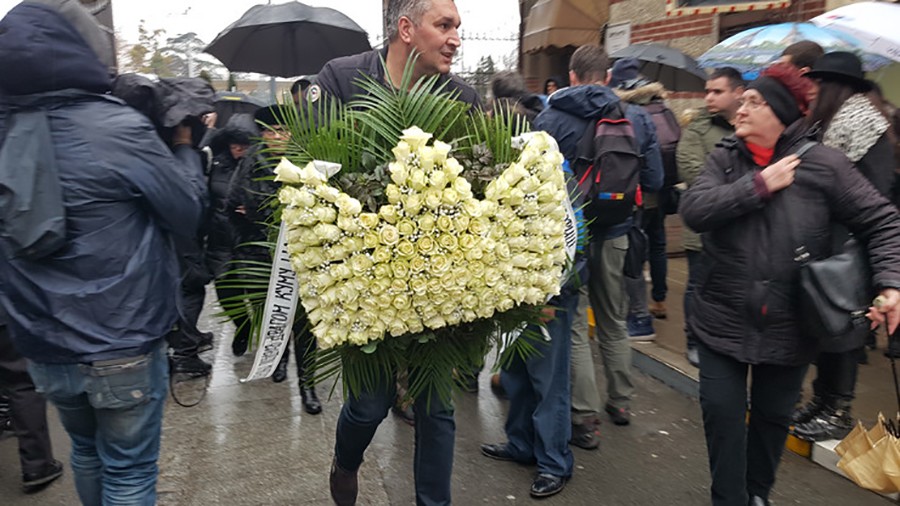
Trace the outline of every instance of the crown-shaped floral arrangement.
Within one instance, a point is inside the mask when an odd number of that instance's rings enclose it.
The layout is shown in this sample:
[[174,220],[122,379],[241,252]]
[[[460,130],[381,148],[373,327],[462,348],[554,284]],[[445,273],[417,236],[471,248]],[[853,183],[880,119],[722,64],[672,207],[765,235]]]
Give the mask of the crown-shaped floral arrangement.
[[394,159],[388,166],[391,183],[384,189],[388,202],[375,212],[364,212],[360,201],[328,184],[326,174],[313,161],[301,169],[284,158],[276,169],[276,180],[284,184],[277,197],[283,206],[282,219],[288,230],[287,248],[298,277],[301,299],[321,349],[349,344],[361,347],[386,338],[437,330],[491,317],[522,304],[541,305],[559,292],[561,275],[567,260],[564,238],[567,196],[559,150],[546,132],[530,134],[518,158],[486,186],[482,200],[475,196],[459,162],[450,154],[451,146],[438,140],[429,145],[432,135],[414,127],[405,130],[393,151]]

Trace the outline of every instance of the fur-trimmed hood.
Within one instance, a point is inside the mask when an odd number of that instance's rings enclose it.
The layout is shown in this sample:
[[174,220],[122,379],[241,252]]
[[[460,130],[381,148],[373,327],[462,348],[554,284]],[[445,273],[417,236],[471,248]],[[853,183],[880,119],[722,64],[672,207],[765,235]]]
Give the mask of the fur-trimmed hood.
[[614,91],[620,99],[627,102],[640,105],[645,105],[655,100],[664,100],[667,93],[662,84],[645,80],[634,80],[623,83],[621,87],[614,89]]

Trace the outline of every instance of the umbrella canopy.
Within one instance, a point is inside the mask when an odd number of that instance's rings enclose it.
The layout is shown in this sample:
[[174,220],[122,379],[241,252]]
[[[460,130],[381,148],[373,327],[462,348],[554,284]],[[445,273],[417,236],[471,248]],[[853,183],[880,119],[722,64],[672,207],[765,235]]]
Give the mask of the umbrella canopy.
[[856,53],[862,58],[865,70],[872,70],[890,62],[885,58],[861,51],[859,42],[849,35],[825,28],[819,27],[811,23],[783,23],[748,29],[724,40],[703,54],[698,60],[702,67],[713,67],[732,66],[745,73],[745,77],[754,78],[754,74],[777,60],[789,45],[804,40],[816,42],[824,48],[826,52],[837,51],[848,51]]
[[611,59],[634,58],[641,62],[640,73],[645,77],[660,83],[669,91],[691,91],[700,92],[704,91],[707,78],[707,74],[693,58],[676,49],[656,44],[644,43],[631,45],[610,55]]
[[240,92],[230,91],[221,91],[216,93],[215,97],[215,111],[217,114],[216,127],[219,128],[226,125],[231,116],[238,114],[248,114],[252,115],[256,110],[265,104],[248,95]]
[[860,47],[864,50],[890,59],[894,61],[900,61],[900,5],[880,2],[862,2],[841,7],[816,17],[810,20],[817,25],[847,34],[857,40]]
[[269,75],[286,77],[317,73],[325,63],[334,58],[358,53],[370,49],[367,34],[362,28],[341,12],[330,8],[312,7],[295,1],[281,4],[254,6],[236,21],[223,30],[204,50],[216,57],[231,71],[255,72]]

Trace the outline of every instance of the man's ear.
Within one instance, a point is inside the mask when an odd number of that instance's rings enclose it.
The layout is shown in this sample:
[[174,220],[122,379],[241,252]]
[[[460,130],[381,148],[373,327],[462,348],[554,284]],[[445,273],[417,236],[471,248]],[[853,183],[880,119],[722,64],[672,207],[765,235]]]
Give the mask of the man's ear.
[[574,71],[570,70],[569,69],[568,75],[570,84],[574,86],[580,85],[581,84],[576,75]]
[[612,72],[611,70],[607,70],[606,72],[606,76],[603,83],[604,85],[608,85],[611,80],[612,76]]
[[412,37],[414,29],[414,24],[407,16],[401,16],[398,22],[398,35],[400,40],[408,44],[412,42]]

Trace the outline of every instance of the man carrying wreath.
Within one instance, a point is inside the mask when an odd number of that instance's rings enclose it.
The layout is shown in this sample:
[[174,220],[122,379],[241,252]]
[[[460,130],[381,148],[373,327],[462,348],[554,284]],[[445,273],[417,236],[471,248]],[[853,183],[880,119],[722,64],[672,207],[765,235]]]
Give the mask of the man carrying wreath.
[[[480,99],[474,89],[457,76],[450,74],[452,60],[461,43],[458,31],[460,18],[453,0],[389,0],[388,5],[388,44],[382,49],[333,60],[326,64],[308,93],[308,101],[313,104],[324,94],[345,103],[365,93],[355,82],[364,75],[395,88],[402,82],[404,68],[411,54],[417,54],[411,83],[423,76],[441,75],[437,85],[445,84],[444,91],[459,93],[458,99],[475,107],[481,107]],[[348,395],[339,417],[336,433],[335,456],[330,476],[330,489],[333,500],[340,506],[355,504],[358,492],[357,474],[365,451],[392,405],[396,394],[395,377],[381,377],[379,386],[357,395]],[[450,481],[455,437],[455,424],[452,406],[432,397],[430,404],[426,395],[420,395],[415,402],[416,445],[414,467],[417,505],[451,505]],[[428,441],[428,453],[423,445],[422,441]]]

